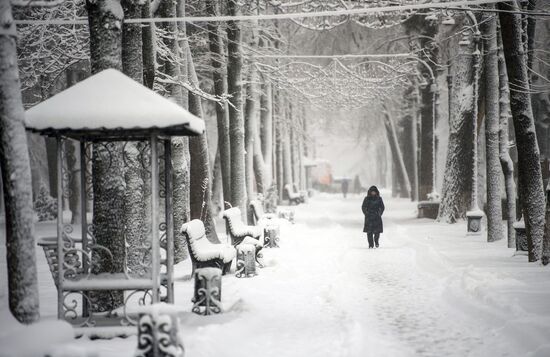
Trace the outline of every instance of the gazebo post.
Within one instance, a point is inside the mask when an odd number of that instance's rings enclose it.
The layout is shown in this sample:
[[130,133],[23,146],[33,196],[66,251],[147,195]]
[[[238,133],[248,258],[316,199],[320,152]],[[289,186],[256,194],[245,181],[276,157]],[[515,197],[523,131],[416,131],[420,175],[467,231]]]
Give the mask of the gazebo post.
[[[87,257],[83,255],[88,253],[88,246],[87,231],[88,227],[87,216],[87,182],[86,178],[87,164],[86,159],[87,155],[85,139],[81,138],[80,141],[80,189],[79,196],[80,194],[81,224],[81,242],[83,254],[82,261],[84,271],[88,271],[89,265],[89,258],[91,258],[91,254]],[[82,313],[84,317],[88,317],[89,313],[88,299],[82,298]]]
[[158,155],[158,149],[157,145],[158,141],[158,135],[155,130],[150,136],[151,158],[151,225],[152,233],[151,237],[152,241],[151,243],[152,251],[152,297],[153,303],[159,302],[160,279],[159,232],[159,217],[158,212],[159,204],[159,178]]
[[167,283],[167,303],[174,303],[173,275],[174,255],[175,246],[174,241],[173,204],[173,188],[172,173],[171,150],[171,141],[169,138],[164,140],[164,160],[165,164],[164,168],[165,174],[165,211],[166,233],[166,251]]
[[63,246],[64,248],[63,235],[63,152],[63,141],[62,136],[58,134],[56,137],[57,163],[57,263],[57,292],[58,318],[63,319],[63,279],[64,273],[63,269],[64,253]]

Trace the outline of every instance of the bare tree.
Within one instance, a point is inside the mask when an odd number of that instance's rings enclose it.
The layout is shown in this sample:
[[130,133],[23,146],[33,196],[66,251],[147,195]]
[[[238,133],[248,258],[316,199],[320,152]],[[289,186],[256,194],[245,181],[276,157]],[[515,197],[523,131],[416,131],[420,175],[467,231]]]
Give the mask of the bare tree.
[[273,138],[273,92],[271,83],[265,81],[262,85],[263,88],[261,98],[260,129],[259,133],[261,138],[257,141],[259,145],[261,140],[261,147],[254,153],[257,154],[259,150],[263,155],[265,169],[264,190],[271,186],[273,178],[273,149],[274,145]]
[[[206,132],[199,136],[189,138],[190,164],[190,207],[191,219],[200,219],[205,222],[206,233],[209,240],[215,242],[219,242],[216,231],[214,216],[212,212],[211,193],[212,182],[211,181],[208,144]],[[189,91],[189,109],[191,113],[201,118],[204,118],[200,97]],[[194,85],[198,86],[198,81],[190,49],[187,47],[185,51],[187,55],[188,71],[189,79]]]
[[[509,81],[511,109],[515,131],[518,155],[518,168],[519,188],[523,203],[523,211],[528,240],[529,262],[537,261],[541,258],[542,243],[544,232],[545,208],[545,199],[540,162],[540,155],[536,135],[529,91],[530,87],[527,64],[524,48],[521,14],[512,12],[499,12],[503,40],[503,47]],[[513,1],[506,4],[497,4],[500,10],[519,10],[517,2]]]
[[6,223],[6,240],[9,295],[9,306],[14,318],[23,323],[33,323],[39,319],[39,304],[34,237],[32,189],[30,163],[24,124],[24,113],[17,62],[16,43],[16,29],[13,19],[10,1],[0,1],[0,75],[0,165],[2,176]]
[[499,81],[499,90],[500,94],[499,99],[499,121],[500,125],[499,132],[499,156],[504,177],[505,190],[506,194],[506,209],[507,231],[507,240],[509,248],[516,248],[516,243],[514,225],[516,217],[516,185],[514,179],[514,164],[510,155],[509,130],[509,122],[511,118],[510,107],[510,97],[508,79],[506,65],[502,48],[502,39],[499,28],[497,36],[498,44],[498,59]]
[[[223,190],[223,200],[226,202],[231,202],[231,162],[228,108],[226,103],[218,103],[216,106],[216,111],[218,135],[218,148],[220,156],[220,162]],[[212,73],[214,84],[214,92],[216,96],[223,97],[227,92],[227,85],[225,77],[225,63],[224,46],[218,23],[214,22],[209,22],[207,26],[208,30],[209,45],[211,62],[213,68]],[[219,15],[219,11],[217,1],[213,0],[207,0],[205,3],[206,11],[209,16],[215,16]],[[221,207],[224,208],[225,204]]]
[[[437,104],[435,100],[432,86],[428,85],[420,89],[420,96],[421,102],[420,111],[421,115],[420,117],[422,130],[420,134],[419,177],[418,176],[419,192],[419,199],[423,200],[433,191],[435,183],[433,180],[433,165],[436,165],[433,161],[433,133],[435,129],[433,123],[437,121],[432,117],[438,113],[433,106]],[[422,53],[424,58],[430,67],[430,70],[425,66],[420,66],[419,70],[425,78],[430,78],[431,74],[436,73],[436,67],[439,62],[439,47],[434,43],[438,30],[438,25],[437,21],[429,20],[424,16],[415,16],[404,23],[408,32],[417,35],[418,42],[418,46],[423,49]]]
[[283,111],[281,116],[282,122],[281,124],[282,130],[281,129],[282,136],[281,140],[282,146],[283,180],[282,188],[287,185],[292,185],[293,180],[292,173],[291,141],[290,134],[290,105],[289,100],[285,100],[284,103]]
[[387,139],[391,150],[393,160],[393,164],[396,168],[397,177],[396,177],[400,191],[401,195],[400,197],[409,198],[411,195],[411,187],[409,177],[405,165],[402,152],[398,142],[397,136],[394,123],[392,118],[387,108],[384,111],[384,123],[386,130]]
[[[126,166],[124,175],[126,185],[124,206],[124,222],[126,230],[127,260],[127,265],[131,273],[143,274],[145,270],[143,263],[148,253],[143,247],[147,245],[147,238],[151,222],[150,217],[151,208],[150,201],[150,181],[147,175],[147,170],[143,167],[144,156],[149,146],[144,142],[131,141],[124,144],[124,153]],[[150,56],[144,54],[142,24],[130,23],[124,23],[122,31],[122,62],[123,72],[131,78],[142,84],[147,77],[144,73],[143,61]],[[125,18],[140,18],[143,12],[143,6],[141,1],[133,0],[122,0],[122,4]]]
[[[93,219],[94,235],[98,244],[108,248],[113,258],[102,252],[98,252],[99,262],[96,272],[123,272],[126,252],[124,237],[124,212],[125,186],[124,175],[120,172],[124,165],[121,144],[115,143],[94,144],[92,166],[94,199],[93,204]],[[92,73],[97,73],[108,68],[122,70],[122,32],[123,10],[119,2],[110,0],[88,1],[87,6],[90,35],[90,48]],[[123,304],[124,295],[120,290],[110,292],[97,292],[99,311],[108,311]]]
[[486,14],[482,28],[484,41],[485,61],[485,123],[486,147],[486,162],[487,172],[486,176],[487,188],[487,227],[488,231],[487,238],[488,242],[494,242],[503,238],[502,223],[502,209],[500,192],[501,190],[501,169],[499,155],[499,129],[500,120],[499,116],[500,112],[499,101],[499,75],[497,47],[497,24],[496,15],[492,14]]
[[[156,63],[155,58],[155,44],[154,39],[155,27],[154,23],[146,23],[140,24],[141,28],[142,42],[142,55],[143,77],[143,84],[152,90],[154,83],[156,69],[155,68]],[[152,18],[151,5],[151,0],[144,0],[141,9],[141,14],[142,18]]]
[[[227,23],[228,55],[227,73],[228,93],[231,96],[229,110],[229,123],[231,162],[231,204],[235,207],[239,207],[244,215],[246,211],[245,165],[244,130],[244,125],[242,95],[242,74],[241,31],[239,21],[232,20]],[[227,0],[227,11],[229,16],[236,16],[238,13],[239,5],[236,0]]]
[[[159,64],[155,73],[155,90],[172,99],[181,106],[186,107],[187,99],[183,89],[178,83],[183,71],[187,72],[185,58],[181,58],[183,53],[178,38],[181,30],[177,24],[173,22],[159,23],[156,33],[157,60]],[[172,137],[173,192],[173,212],[175,253],[174,255],[175,263],[182,261],[188,257],[185,238],[180,232],[181,226],[190,219],[190,201],[189,192],[190,176],[189,171],[190,163],[188,137]],[[178,16],[178,8],[180,4],[174,0],[160,2],[157,12],[159,16],[169,18]]]
[[256,130],[259,113],[258,109],[259,99],[259,95],[257,87],[258,77],[258,72],[255,66],[250,66],[246,93],[245,112],[245,169],[247,193],[248,199],[253,199],[256,191],[254,184],[254,142],[256,139]]
[[437,220],[453,223],[465,216],[470,204],[470,194],[472,190],[473,148],[472,138],[474,134],[473,130],[474,116],[474,93],[473,89],[474,73],[473,58],[471,54],[473,50],[473,44],[467,46],[461,46],[460,51],[451,68],[454,74],[452,80],[452,90],[449,97],[450,114],[449,125],[450,129],[441,203]]

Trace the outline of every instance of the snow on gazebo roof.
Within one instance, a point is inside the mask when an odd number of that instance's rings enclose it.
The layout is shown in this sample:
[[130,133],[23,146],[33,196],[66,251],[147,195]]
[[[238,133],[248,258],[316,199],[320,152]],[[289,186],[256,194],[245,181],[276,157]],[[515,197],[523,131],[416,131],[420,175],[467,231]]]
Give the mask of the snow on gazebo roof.
[[108,138],[122,139],[127,138],[147,138],[154,129],[160,134],[181,136],[188,135],[201,135],[205,129],[204,121],[195,116],[177,104],[165,98],[116,70],[112,69],[107,69],[88,78],[63,91],[26,111],[25,124],[27,129],[46,135],[54,135],[61,134],[73,137]]

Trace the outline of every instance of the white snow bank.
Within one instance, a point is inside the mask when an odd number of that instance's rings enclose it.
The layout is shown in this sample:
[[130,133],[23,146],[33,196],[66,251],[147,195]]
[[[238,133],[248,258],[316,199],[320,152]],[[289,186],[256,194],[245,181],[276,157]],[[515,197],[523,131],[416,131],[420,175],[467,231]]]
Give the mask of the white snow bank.
[[2,320],[2,329],[0,329],[0,357],[42,357],[47,355],[54,357],[76,357],[83,356],[90,357],[99,355],[92,348],[86,348],[75,344],[74,337],[74,332],[71,326],[67,322],[55,320],[44,320],[31,325],[24,325],[20,324],[12,318],[12,321]]

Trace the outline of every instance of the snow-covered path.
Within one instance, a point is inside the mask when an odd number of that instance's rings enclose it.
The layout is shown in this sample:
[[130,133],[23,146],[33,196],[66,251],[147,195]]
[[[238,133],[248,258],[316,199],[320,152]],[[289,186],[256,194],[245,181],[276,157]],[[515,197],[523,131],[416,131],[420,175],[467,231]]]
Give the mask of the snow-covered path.
[[[464,225],[450,226],[414,218],[414,204],[403,200],[386,199],[385,228],[379,249],[369,250],[362,228],[361,197],[342,198],[334,195],[318,195],[310,203],[296,207],[296,224],[283,226],[280,249],[265,249],[266,268],[260,270],[258,276],[250,279],[238,279],[232,274],[223,278],[223,298],[226,310],[223,315],[203,317],[188,313],[183,316],[181,330],[185,344],[187,356],[258,356],[262,357],[347,356],[548,356],[550,350],[547,344],[550,333],[550,272],[538,265],[527,264],[525,257],[512,257],[513,251],[506,249],[504,241],[491,246],[484,242],[482,237],[464,237]],[[102,356],[132,356],[136,345],[135,337],[105,341],[78,340],[100,350]],[[192,281],[183,279],[176,282],[176,303],[191,309]],[[177,268],[186,274],[189,268],[186,263]]]
[[[461,316],[453,316],[448,304],[441,299],[442,284],[431,275],[418,269],[415,249],[407,246],[404,228],[393,221],[404,214],[413,215],[412,211],[391,211],[391,201],[388,208],[387,227],[379,250],[369,250],[362,229],[361,198],[342,199],[338,196],[316,198],[312,205],[304,206],[297,210],[296,226],[287,227],[282,248],[277,251],[270,250],[265,253],[269,260],[267,268],[261,271],[261,277],[244,282],[248,286],[240,294],[237,286],[231,294],[240,295],[239,308],[245,311],[228,325],[224,341],[206,353],[198,347],[196,353],[206,356],[220,354],[239,357],[244,349],[263,356],[359,356],[374,355],[464,356],[481,345],[479,325]],[[209,333],[190,339],[190,347],[208,345]],[[244,342],[240,341],[244,331],[248,337],[252,332],[256,337]]]

